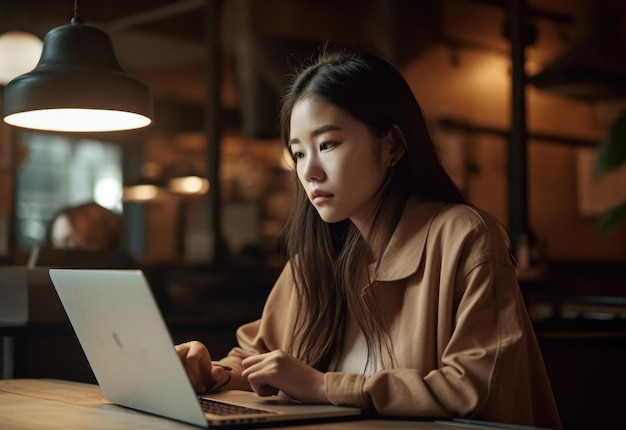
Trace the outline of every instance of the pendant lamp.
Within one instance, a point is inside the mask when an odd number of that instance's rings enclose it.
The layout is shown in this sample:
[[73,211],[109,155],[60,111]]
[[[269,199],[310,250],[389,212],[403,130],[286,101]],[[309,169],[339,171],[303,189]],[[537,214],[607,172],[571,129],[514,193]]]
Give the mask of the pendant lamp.
[[43,50],[37,66],[30,72],[14,78],[4,87],[2,109],[4,121],[9,124],[30,129],[67,132],[102,132],[128,130],[147,126],[152,122],[153,110],[152,97],[146,85],[127,74],[118,63],[110,40],[106,33],[96,27],[84,24],[75,7],[75,13],[70,23],[53,29],[44,37]]

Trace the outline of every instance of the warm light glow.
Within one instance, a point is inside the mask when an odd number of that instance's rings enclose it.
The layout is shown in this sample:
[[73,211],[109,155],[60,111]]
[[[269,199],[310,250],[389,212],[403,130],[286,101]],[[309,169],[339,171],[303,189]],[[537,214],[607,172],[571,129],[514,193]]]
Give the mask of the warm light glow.
[[128,130],[145,127],[151,123],[151,118],[136,113],[101,109],[59,108],[61,109],[46,109],[14,113],[6,116],[3,120],[8,124],[20,127],[39,130],[74,132],[103,132]]
[[159,196],[160,192],[159,188],[154,185],[137,185],[133,186],[125,187],[123,193],[123,200],[129,202],[141,202],[155,200]]
[[42,52],[43,42],[40,38],[30,33],[22,31],[12,31],[0,35],[0,85],[6,85],[14,78],[30,71],[36,67]]
[[122,194],[122,185],[120,179],[113,177],[105,177],[98,180],[97,181],[94,187],[94,201],[106,208],[113,210],[117,208],[120,203],[120,198]]
[[286,148],[283,148],[282,153],[281,151],[280,165],[283,169],[289,171],[293,171],[295,168],[295,166],[291,152]]
[[174,178],[169,181],[169,187],[170,191],[177,193],[184,194],[206,194],[209,189],[209,183],[207,179],[196,176],[189,176],[185,177]]

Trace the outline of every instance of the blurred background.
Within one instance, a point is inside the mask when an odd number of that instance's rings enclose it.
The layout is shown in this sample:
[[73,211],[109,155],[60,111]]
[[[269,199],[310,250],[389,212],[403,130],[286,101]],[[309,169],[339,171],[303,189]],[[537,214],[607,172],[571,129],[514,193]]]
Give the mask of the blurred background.
[[[263,301],[284,262],[274,244],[288,213],[295,184],[276,132],[277,104],[294,67],[325,45],[343,44],[379,51],[400,69],[421,104],[447,169],[472,202],[496,216],[510,231],[520,263],[520,284],[539,337],[566,428],[617,427],[626,358],[626,229],[623,225],[603,234],[599,230],[600,216],[626,199],[626,167],[599,176],[594,174],[597,153],[626,105],[626,5],[620,0],[442,0],[421,2],[408,0],[147,0],[107,1],[83,0],[76,4],[84,21],[105,31],[112,40],[118,60],[125,71],[147,84],[154,98],[154,123],[136,131],[100,133],[51,133],[31,131],[0,124],[0,257],[6,282],[13,267],[31,264],[26,284],[47,284],[46,274],[37,274],[37,267],[79,265],[79,259],[33,263],[33,250],[48,246],[46,237],[52,217],[62,208],[92,200],[120,215],[124,222],[124,251],[146,272],[176,342],[197,337],[213,345],[217,355],[227,352],[234,341],[233,332],[238,325],[260,315]],[[90,381],[92,376],[52,295],[32,306],[24,327],[5,328],[4,352],[11,351],[11,376],[59,377]],[[3,35],[20,30],[42,39],[50,29],[70,23],[76,2],[65,0],[0,0],[0,74],[16,49],[3,51]],[[41,348],[57,351],[63,342],[76,350],[74,366],[67,366],[67,355],[42,366],[33,359]],[[184,176],[199,179],[196,189],[176,187]]]

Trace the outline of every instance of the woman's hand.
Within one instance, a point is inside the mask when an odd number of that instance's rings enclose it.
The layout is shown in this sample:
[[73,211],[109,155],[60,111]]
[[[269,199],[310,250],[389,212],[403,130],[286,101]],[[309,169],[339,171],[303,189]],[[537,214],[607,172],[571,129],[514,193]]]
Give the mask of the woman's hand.
[[289,355],[282,351],[275,351],[253,356],[243,359],[242,364],[245,369],[242,374],[248,381],[254,391],[261,396],[275,395],[279,390],[296,399],[308,403],[329,403],[324,391],[324,374]]
[[214,386],[218,381],[219,377],[218,372],[212,364],[210,353],[206,347],[201,343],[196,341],[193,341],[177,345],[176,344],[175,348],[182,362],[194,390],[198,393],[203,393]]

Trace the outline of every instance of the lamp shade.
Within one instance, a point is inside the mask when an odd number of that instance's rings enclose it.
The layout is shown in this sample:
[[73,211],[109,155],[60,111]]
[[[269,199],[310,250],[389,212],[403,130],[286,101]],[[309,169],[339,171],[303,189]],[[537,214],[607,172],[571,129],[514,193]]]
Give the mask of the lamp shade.
[[14,78],[33,69],[37,64],[42,52],[42,40],[34,34],[23,31],[10,31],[0,35],[0,85],[5,85]]
[[37,66],[30,72],[14,78],[4,89],[2,106],[4,122],[16,126],[40,130],[79,132],[92,132],[126,130],[144,127],[150,124],[153,113],[153,101],[147,86],[127,74],[118,63],[109,37],[100,29],[83,23],[75,17],[71,23],[51,30],[44,38],[43,50]]

